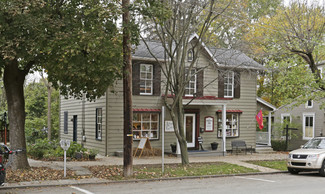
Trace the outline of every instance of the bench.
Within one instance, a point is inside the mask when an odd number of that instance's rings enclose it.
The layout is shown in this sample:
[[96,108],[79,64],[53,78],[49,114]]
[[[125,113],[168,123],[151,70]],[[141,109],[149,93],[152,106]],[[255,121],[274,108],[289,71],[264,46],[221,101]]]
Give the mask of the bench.
[[249,147],[251,148],[248,148],[245,141],[241,140],[235,140],[231,142],[232,149],[231,152],[232,154],[235,150],[237,155],[239,151],[244,150],[245,152],[245,154],[247,154],[247,150],[251,150],[250,151],[252,155],[252,146]]

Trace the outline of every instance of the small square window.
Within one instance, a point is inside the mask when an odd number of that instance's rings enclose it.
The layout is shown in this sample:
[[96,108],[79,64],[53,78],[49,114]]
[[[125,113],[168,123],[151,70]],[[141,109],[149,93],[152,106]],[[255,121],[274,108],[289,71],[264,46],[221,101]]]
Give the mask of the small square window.
[[313,106],[313,101],[312,100],[308,100],[306,104],[306,108],[312,108]]

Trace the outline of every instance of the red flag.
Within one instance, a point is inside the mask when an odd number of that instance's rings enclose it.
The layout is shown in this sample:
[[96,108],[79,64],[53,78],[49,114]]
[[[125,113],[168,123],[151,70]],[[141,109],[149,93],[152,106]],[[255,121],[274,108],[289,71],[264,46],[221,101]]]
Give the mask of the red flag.
[[263,117],[262,110],[260,110],[258,114],[256,116],[256,120],[259,125],[259,129],[262,130],[264,126],[263,123]]

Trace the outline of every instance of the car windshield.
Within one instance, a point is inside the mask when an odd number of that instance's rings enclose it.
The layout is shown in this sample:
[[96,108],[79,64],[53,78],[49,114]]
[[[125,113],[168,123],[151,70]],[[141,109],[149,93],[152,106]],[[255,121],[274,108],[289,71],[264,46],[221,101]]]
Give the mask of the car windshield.
[[302,147],[305,149],[325,149],[325,139],[317,138],[315,138],[310,140]]

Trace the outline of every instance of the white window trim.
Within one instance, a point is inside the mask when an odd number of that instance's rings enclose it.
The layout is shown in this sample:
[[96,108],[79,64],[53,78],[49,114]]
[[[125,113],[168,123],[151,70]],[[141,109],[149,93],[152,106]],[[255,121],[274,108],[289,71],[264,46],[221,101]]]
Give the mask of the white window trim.
[[[97,136],[96,139],[98,140],[102,140],[102,136],[103,126],[102,122],[103,124],[103,109],[101,108],[96,108],[96,132]],[[100,116],[99,116],[98,112],[99,114],[99,109],[100,111]],[[99,117],[100,119],[101,122],[99,122]],[[100,125],[100,130],[99,128]]]
[[[185,96],[189,96],[190,97],[194,96],[195,93],[196,95],[197,89],[196,91],[197,85],[197,73],[195,69],[190,69],[195,71],[194,74],[194,80],[195,78],[194,83],[194,90],[193,94],[186,94],[185,92]],[[188,82],[186,87],[184,88],[187,89],[193,89],[189,87],[191,82],[191,80],[188,81],[190,82]],[[191,78],[193,76],[191,73]]]
[[[141,67],[144,66],[150,66],[152,67],[151,70],[152,68],[151,77],[151,87],[150,85],[151,89],[151,92],[149,93],[142,93],[140,89],[140,95],[153,95],[153,66],[152,64],[140,64],[140,83],[142,79],[141,78]],[[147,88],[147,85],[145,85],[145,88]],[[147,80],[146,78],[145,82]],[[141,86],[140,87],[141,89]]]
[[[302,116],[303,120],[303,123],[302,121],[303,127],[302,125],[303,129],[303,140],[307,140],[312,139],[315,135],[315,123],[316,125],[315,120],[315,113],[303,113],[303,118]],[[312,116],[313,118],[313,132],[312,130],[313,134],[312,137],[305,137],[305,117],[308,116]]]
[[[225,73],[231,73],[232,75],[232,95],[231,96],[227,96],[226,92],[224,95],[224,98],[233,98],[234,96],[234,72],[232,71],[227,72]],[[225,87],[225,83],[224,86]],[[223,89],[225,90],[225,88]]]
[[305,108],[313,108],[313,100],[311,100],[311,106],[308,106],[308,100],[306,103]]
[[283,118],[286,117],[290,117],[290,124],[292,122],[292,118],[290,114],[291,113],[282,113],[281,116],[281,123],[283,123]]

